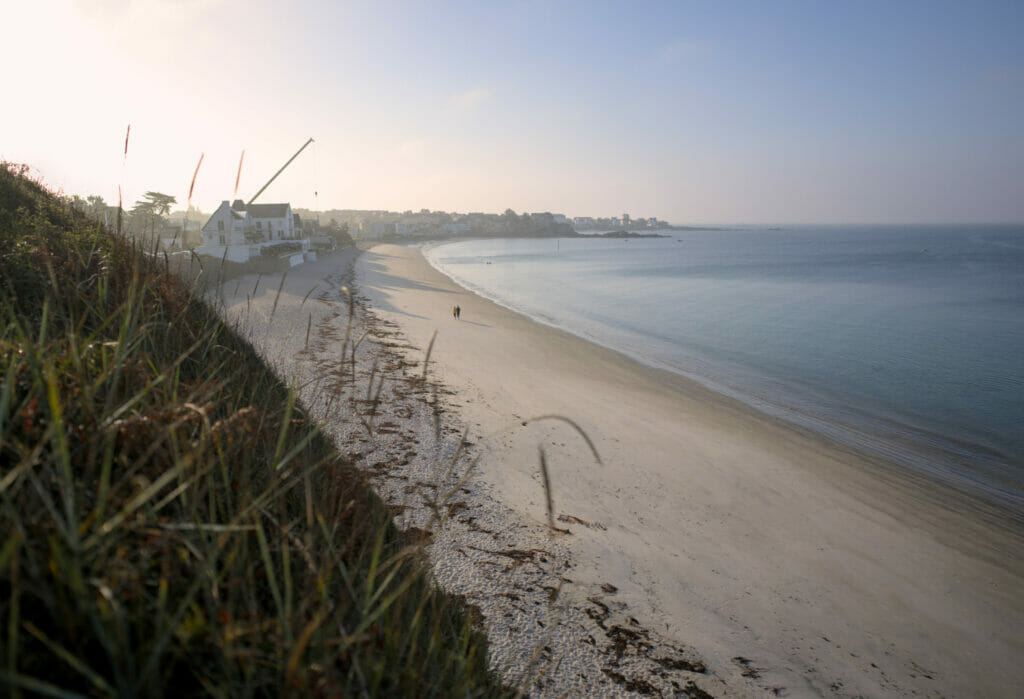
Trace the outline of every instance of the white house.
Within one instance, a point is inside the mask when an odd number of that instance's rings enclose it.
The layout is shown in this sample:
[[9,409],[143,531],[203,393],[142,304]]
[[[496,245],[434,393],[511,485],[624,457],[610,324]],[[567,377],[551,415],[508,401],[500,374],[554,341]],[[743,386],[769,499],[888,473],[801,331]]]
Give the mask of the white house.
[[295,239],[294,216],[289,203],[282,204],[250,204],[245,210],[251,226],[255,233],[255,238],[269,241],[282,240],[290,240]]
[[242,201],[236,200],[234,207],[225,199],[202,227],[204,247],[211,246],[247,246],[246,234],[249,222]]
[[[260,247],[284,240],[295,240],[297,232],[301,238],[301,231],[295,230],[295,220],[290,204],[251,204],[247,206],[241,199],[230,203],[225,199],[202,227],[203,245],[196,249],[196,253],[226,258],[235,262],[246,262],[254,255],[258,255]],[[309,240],[303,240],[303,251],[309,251]]]

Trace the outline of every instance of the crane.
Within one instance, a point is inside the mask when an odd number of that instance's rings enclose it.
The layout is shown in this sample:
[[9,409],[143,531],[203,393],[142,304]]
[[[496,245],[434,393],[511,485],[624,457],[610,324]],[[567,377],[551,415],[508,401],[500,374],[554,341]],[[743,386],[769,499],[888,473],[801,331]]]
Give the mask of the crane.
[[314,141],[314,140],[311,136],[307,141],[263,186],[256,193],[248,202],[247,206],[251,205],[256,199],[291,163],[308,145]]

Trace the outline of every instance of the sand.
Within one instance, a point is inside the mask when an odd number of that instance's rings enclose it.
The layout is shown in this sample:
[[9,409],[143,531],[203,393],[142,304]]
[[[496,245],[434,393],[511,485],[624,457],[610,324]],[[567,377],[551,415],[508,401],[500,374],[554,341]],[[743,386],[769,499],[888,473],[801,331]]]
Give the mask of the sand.
[[[964,495],[771,418],[674,374],[646,367],[614,352],[532,321],[466,291],[428,265],[417,249],[384,244],[353,258],[342,255],[292,269],[277,294],[279,277],[224,285],[225,313],[243,328],[283,377],[301,387],[302,401],[367,472],[404,527],[434,531],[428,551],[439,583],[479,609],[493,647],[492,663],[512,680],[526,675],[533,696],[705,692],[727,696],[889,695],[1018,696],[1024,693],[1024,539],[1019,521]],[[550,475],[557,532],[550,532],[539,464],[541,447]],[[600,454],[600,464],[571,424],[544,415],[563,415],[584,431]],[[364,333],[352,372],[338,359]],[[352,329],[343,284],[359,290]],[[422,362],[431,346],[425,381]]]

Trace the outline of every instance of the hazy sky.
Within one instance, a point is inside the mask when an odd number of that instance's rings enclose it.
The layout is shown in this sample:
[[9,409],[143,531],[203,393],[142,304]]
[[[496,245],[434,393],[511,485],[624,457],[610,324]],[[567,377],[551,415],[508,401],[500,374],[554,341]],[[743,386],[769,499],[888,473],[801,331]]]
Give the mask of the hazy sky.
[[[233,194],[239,155],[246,150],[239,197],[249,198],[311,135],[316,140],[259,199],[315,208],[554,211],[571,215],[654,215],[675,222],[787,222],[1024,221],[1024,1],[975,1],[667,2],[527,1],[412,2],[300,0],[0,0],[4,85],[0,105],[0,159],[31,164],[49,185],[71,194],[98,193],[115,204],[120,183],[128,206],[151,188],[185,199],[199,154],[206,153],[192,201],[208,211]],[[132,128],[127,159],[121,157],[127,124]]]

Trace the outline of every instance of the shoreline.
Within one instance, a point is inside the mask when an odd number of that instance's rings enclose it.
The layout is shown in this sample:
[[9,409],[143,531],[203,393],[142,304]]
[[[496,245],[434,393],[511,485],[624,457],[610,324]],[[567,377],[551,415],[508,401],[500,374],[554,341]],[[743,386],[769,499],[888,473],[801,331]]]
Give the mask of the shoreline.
[[[225,313],[244,322],[267,360],[300,388],[301,401],[370,477],[412,534],[434,527],[428,551],[439,583],[479,609],[492,644],[492,666],[532,678],[531,695],[677,692],[691,684],[715,695],[873,695],[899,693],[1011,696],[1024,684],[1024,672],[1016,661],[1024,649],[1018,629],[1024,620],[1020,531],[980,504],[920,483],[666,371],[646,368],[625,356],[532,321],[469,293],[429,265],[418,250],[381,245],[359,255],[348,278],[338,274],[335,258],[293,269],[286,279],[264,278],[258,294],[236,286]],[[355,280],[358,334],[364,333],[348,388],[336,378],[348,318],[341,285]],[[369,385],[383,388],[374,431],[336,414],[344,399],[365,417]],[[558,422],[528,422],[550,412],[570,416],[592,437],[604,464],[595,466],[578,434]],[[538,458],[542,444],[552,477],[557,533],[548,532]],[[418,380],[430,342],[429,379]],[[462,322],[449,317],[456,300],[463,308]]]
[[[937,506],[955,508],[981,518],[986,525],[1002,528],[1024,539],[1024,512],[1009,495],[1002,497],[979,486],[972,487],[965,479],[946,475],[916,464],[911,465],[896,457],[886,455],[883,450],[871,450],[858,443],[841,438],[826,429],[814,427],[787,416],[788,412],[803,416],[798,410],[755,399],[701,376],[689,374],[619,349],[594,338],[568,330],[509,305],[479,289],[465,285],[434,264],[423,252],[454,240],[407,246],[419,252],[432,270],[445,277],[464,292],[484,300],[540,326],[561,333],[619,356],[626,362],[634,364],[638,371],[662,374],[667,385],[676,382],[704,400],[728,402],[753,417],[776,423],[781,430],[790,430],[812,441],[820,442],[825,449],[833,449],[847,454],[869,473],[864,483],[883,482],[890,486],[905,489],[907,494]],[[867,437],[868,441],[881,441],[886,444],[886,437]],[[926,455],[913,451],[913,456],[922,461],[927,459]],[[811,421],[828,425],[828,421],[806,416]],[[841,424],[836,431],[853,429]]]
[[[1024,643],[1007,619],[1024,620],[1020,526],[1003,512],[950,488],[932,487],[932,479],[906,473],[724,397],[676,374],[646,367],[618,353],[524,318],[463,289],[429,265],[418,250],[382,245],[361,258],[361,287],[384,317],[398,325],[413,346],[425,347],[433,330],[440,329],[431,360],[445,383],[468,403],[461,412],[484,433],[501,434],[519,416],[560,411],[582,424],[607,459],[600,479],[570,450],[544,443],[569,472],[567,479],[553,475],[556,507],[587,521],[608,521],[609,510],[618,514],[615,535],[594,536],[579,546],[595,580],[611,569],[619,568],[621,598],[669,627],[669,637],[696,648],[718,670],[742,656],[760,664],[760,676],[796,692],[827,693],[835,681],[854,694],[934,690],[942,677],[953,694],[971,694],[983,686],[996,695],[1024,682],[1014,662]],[[535,447],[507,437],[481,464],[481,474],[514,508],[542,519],[524,463],[536,462]],[[998,658],[988,670],[951,676],[941,669],[960,665],[986,645]],[[445,317],[449,298],[462,302],[463,322]],[[839,679],[821,683],[819,663]],[[893,648],[879,648],[884,638],[890,638]]]
[[[694,382],[715,394],[739,402],[758,413],[780,421],[796,429],[804,430],[889,468],[899,468],[1000,511],[1024,529],[1024,488],[1008,489],[999,474],[1015,464],[1011,456],[979,441],[970,441],[958,436],[948,436],[928,427],[861,406],[829,413],[823,402],[828,399],[806,392],[789,394],[785,400],[762,397],[771,389],[764,381],[759,384],[746,369],[748,384],[735,387],[715,377],[689,371],[670,362],[646,356],[585,332],[563,328],[553,320],[519,307],[450,273],[432,254],[433,249],[464,239],[451,239],[410,246],[421,250],[428,263],[464,290],[547,327],[568,333],[582,340],[619,353],[647,369],[665,371]],[[983,475],[964,467],[964,458],[973,459]],[[860,415],[861,423],[842,418],[841,413]]]
[[419,366],[425,352],[407,343],[393,323],[379,317],[353,283],[360,251],[351,249],[275,276],[252,275],[224,284],[215,295],[227,320],[246,336],[284,382],[297,387],[299,403],[367,477],[413,548],[422,548],[443,591],[463,601],[488,635],[491,668],[501,674],[505,683],[537,696],[641,696],[654,692],[668,693],[710,691],[714,694],[750,694],[709,671],[690,647],[673,643],[629,616],[613,587],[592,588],[583,598],[573,590],[577,563],[567,540],[578,527],[603,527],[583,520],[561,521],[557,532],[508,508],[494,488],[478,481],[475,469],[482,450],[459,413],[455,395]]

